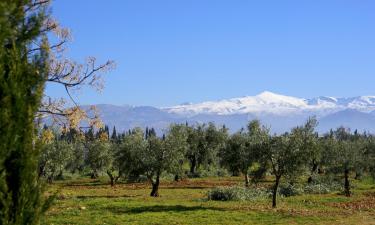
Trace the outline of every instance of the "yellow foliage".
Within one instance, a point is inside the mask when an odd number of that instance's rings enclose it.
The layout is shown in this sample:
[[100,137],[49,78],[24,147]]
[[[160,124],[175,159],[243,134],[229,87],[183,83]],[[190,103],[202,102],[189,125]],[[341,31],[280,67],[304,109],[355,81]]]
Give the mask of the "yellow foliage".
[[101,134],[100,132],[99,139],[102,141],[108,141],[109,139],[108,134],[103,132]]
[[53,130],[47,129],[45,130],[43,130],[41,137],[42,142],[46,144],[51,143],[53,141],[55,137],[52,131]]

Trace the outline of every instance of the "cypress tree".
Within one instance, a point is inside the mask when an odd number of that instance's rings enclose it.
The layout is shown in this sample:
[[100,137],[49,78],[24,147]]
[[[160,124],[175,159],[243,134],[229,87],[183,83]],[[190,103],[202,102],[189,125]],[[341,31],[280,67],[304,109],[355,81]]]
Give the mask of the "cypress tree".
[[117,140],[117,134],[115,126],[114,125],[112,134],[111,138],[113,141]]
[[[43,200],[42,186],[38,179],[38,159],[40,143],[36,138],[35,117],[40,105],[48,70],[47,60],[48,56],[47,38],[41,35],[42,24],[46,17],[44,6],[35,11],[24,12],[33,2],[29,0],[1,0],[0,6],[0,122],[0,224],[38,224],[41,216],[47,205]],[[40,49],[30,54],[30,50],[34,42],[44,43]]]

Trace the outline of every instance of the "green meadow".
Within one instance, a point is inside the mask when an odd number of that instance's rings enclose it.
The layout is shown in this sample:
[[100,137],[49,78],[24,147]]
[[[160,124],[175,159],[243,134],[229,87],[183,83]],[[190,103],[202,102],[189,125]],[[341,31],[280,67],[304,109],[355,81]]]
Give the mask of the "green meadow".
[[[375,224],[375,183],[370,179],[354,182],[353,197],[346,197],[339,192],[319,195],[303,195],[279,198],[277,209],[272,209],[271,204],[271,199],[265,199],[253,201],[207,201],[207,192],[214,187],[244,185],[241,177],[226,177],[214,178],[206,178],[188,179],[177,182],[162,181],[160,188],[160,197],[150,197],[150,184],[146,183],[118,184],[114,187],[110,186],[105,178],[96,179],[84,178],[79,178],[68,181],[58,181],[48,187],[48,193],[56,193],[56,199],[53,205],[49,210],[45,219],[44,224],[65,224],[144,224],[274,224]],[[268,186],[272,185],[271,180],[264,182],[258,185]]]

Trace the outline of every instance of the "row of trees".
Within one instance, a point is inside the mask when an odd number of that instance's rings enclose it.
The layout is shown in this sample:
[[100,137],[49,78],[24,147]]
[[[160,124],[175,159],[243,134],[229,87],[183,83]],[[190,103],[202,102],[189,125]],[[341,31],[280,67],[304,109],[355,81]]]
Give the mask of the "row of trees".
[[[341,174],[343,178],[344,188],[346,196],[350,196],[350,175],[354,173],[357,179],[364,173],[370,174],[374,171],[375,159],[375,137],[367,134],[352,133],[341,127],[320,137],[315,130],[317,123],[315,118],[311,118],[302,126],[293,128],[290,132],[278,135],[271,135],[268,128],[264,127],[256,120],[250,122],[247,127],[234,134],[230,135],[225,127],[217,127],[213,123],[191,126],[187,124],[173,124],[164,135],[158,136],[154,130],[137,128],[118,135],[115,129],[110,136],[108,126],[95,132],[92,128],[84,133],[71,130],[60,133],[45,128],[41,134],[41,138],[45,144],[40,160],[39,175],[46,177],[49,182],[63,175],[64,170],[74,172],[90,169],[91,178],[96,178],[101,172],[107,174],[113,186],[119,179],[136,180],[141,176],[146,177],[152,185],[151,196],[159,196],[160,177],[164,174],[172,174],[177,181],[186,174],[193,177],[198,175],[199,171],[204,170],[208,171],[218,167],[224,168],[235,176],[242,174],[245,179],[245,185],[249,186],[251,177],[253,182],[263,179],[267,173],[274,175],[273,196],[273,206],[276,207],[276,198],[280,182],[285,177],[290,183],[301,177],[306,177],[306,182],[312,182],[316,174]],[[188,164],[189,170],[183,170]]]

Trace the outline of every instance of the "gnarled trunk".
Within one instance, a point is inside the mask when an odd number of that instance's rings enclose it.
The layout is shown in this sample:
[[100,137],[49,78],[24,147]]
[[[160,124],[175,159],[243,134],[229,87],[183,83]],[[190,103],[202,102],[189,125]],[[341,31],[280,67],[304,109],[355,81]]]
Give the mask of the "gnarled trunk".
[[344,174],[345,180],[344,184],[344,188],[345,196],[350,197],[351,195],[350,187],[349,174],[349,170],[347,169],[345,169]]
[[249,177],[247,173],[245,173],[245,187],[249,187]]
[[157,174],[155,182],[153,180],[152,183],[152,190],[150,196],[153,197],[159,197],[159,191],[158,193],[160,181],[160,176],[161,175]]
[[275,184],[273,190],[272,203],[272,207],[275,208],[276,208],[277,192],[281,176],[277,175],[276,176]]
[[112,172],[108,170],[107,173],[108,177],[109,175],[111,187],[113,187],[115,184],[115,176],[113,176]]
[[196,156],[194,155],[190,160],[190,172],[191,174],[195,174],[195,171],[197,163]]
[[313,181],[313,175],[316,173],[318,169],[318,165],[315,161],[314,159],[312,163],[313,164],[312,166],[311,173],[308,179],[308,183],[312,183]]

